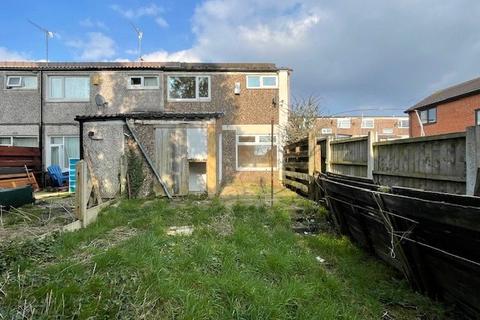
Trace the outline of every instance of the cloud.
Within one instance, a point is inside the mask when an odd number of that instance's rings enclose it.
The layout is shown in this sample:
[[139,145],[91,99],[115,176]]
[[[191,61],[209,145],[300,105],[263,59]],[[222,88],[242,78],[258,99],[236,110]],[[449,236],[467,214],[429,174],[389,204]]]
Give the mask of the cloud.
[[116,54],[116,44],[114,40],[104,34],[100,32],[91,32],[87,34],[87,38],[82,40],[75,40],[65,43],[78,51],[78,59],[83,60],[104,60],[113,58]]
[[156,58],[179,58],[184,57],[202,61],[263,61],[293,68],[292,79],[292,93],[298,96],[319,95],[332,113],[361,106],[379,106],[398,108],[400,112],[431,92],[452,84],[478,76],[480,72],[480,35],[477,31],[480,2],[473,0],[443,1],[429,0],[420,1],[410,0],[399,1],[367,0],[359,2],[355,0],[333,1],[302,0],[294,2],[286,0],[207,0],[196,7],[192,22],[192,30],[195,40],[191,47],[176,53],[161,51],[150,55]]
[[168,22],[161,16],[164,12],[164,9],[152,3],[148,5],[140,7],[133,9],[127,9],[115,4],[110,6],[110,8],[121,15],[130,20],[137,19],[144,17],[149,17],[153,18],[158,25],[163,28],[168,27]]
[[146,61],[172,62],[201,62],[200,57],[196,56],[194,52],[190,50],[184,50],[173,52],[169,52],[162,50],[154,52],[143,55],[143,60]]
[[9,50],[9,49],[4,47],[0,47],[0,61],[23,61],[28,60],[28,56],[24,53],[13,51]]
[[92,20],[91,18],[87,18],[82,20],[78,23],[83,27],[88,28],[95,28],[104,30],[108,30],[107,26],[102,22],[97,20]]

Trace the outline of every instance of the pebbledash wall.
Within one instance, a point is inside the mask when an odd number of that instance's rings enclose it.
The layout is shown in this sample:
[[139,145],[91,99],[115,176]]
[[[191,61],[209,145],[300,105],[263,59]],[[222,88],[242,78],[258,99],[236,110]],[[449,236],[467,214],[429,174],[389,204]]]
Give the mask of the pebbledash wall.
[[[282,144],[280,129],[287,124],[290,89],[289,77],[291,70],[284,68],[278,68],[272,64],[183,64],[165,69],[163,64],[130,63],[127,68],[118,63],[103,63],[82,64],[74,63],[29,64],[7,63],[0,63],[0,137],[39,137],[40,124],[43,120],[43,159],[45,168],[51,164],[51,144],[53,137],[69,137],[79,139],[79,125],[74,119],[76,115],[105,114],[148,111],[201,112],[223,112],[222,126],[218,136],[220,143],[219,149],[221,164],[220,175],[223,181],[228,181],[240,173],[255,172],[251,176],[260,177],[267,174],[268,168],[260,167],[238,168],[238,140],[241,135],[255,136],[258,141],[260,135],[270,135],[270,122],[273,114],[278,145]],[[168,98],[168,76],[208,76],[210,80],[210,98],[205,101],[174,101]],[[48,99],[48,79],[52,76],[85,76],[90,79],[89,92],[89,99],[84,101],[71,101],[53,102]],[[36,89],[7,89],[6,82],[7,76],[28,75],[37,77],[38,84]],[[247,88],[247,79],[248,75],[273,75],[277,77],[277,85],[272,88]],[[159,80],[158,88],[150,89],[133,89],[128,86],[130,76],[157,76]],[[108,105],[99,108],[95,102],[96,94],[103,96]],[[277,147],[277,166],[281,171],[282,148]],[[43,115],[39,112],[43,95]],[[272,108],[272,100],[276,101],[276,108]],[[239,93],[234,90],[239,86]]]
[[[458,132],[465,132],[467,127],[477,125],[476,113],[480,108],[480,94],[464,97],[460,97],[456,100],[448,102],[439,103],[435,105],[424,108],[418,109],[418,112],[431,108],[436,108],[436,121],[432,123],[424,123],[423,126],[424,135],[426,136]],[[411,137],[418,137],[422,135],[419,117],[414,110],[409,112],[410,126],[410,133]]]

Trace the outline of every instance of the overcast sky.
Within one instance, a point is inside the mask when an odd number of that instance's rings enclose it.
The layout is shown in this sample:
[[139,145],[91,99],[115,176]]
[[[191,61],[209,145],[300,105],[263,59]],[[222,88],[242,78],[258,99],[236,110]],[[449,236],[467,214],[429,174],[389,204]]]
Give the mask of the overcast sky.
[[358,109],[375,109],[364,114],[398,114],[425,96],[441,88],[480,76],[480,1],[476,0],[356,0],[308,1],[261,0],[151,1],[49,1],[1,1],[0,6],[0,60],[44,59],[43,37],[25,19],[30,18],[59,34],[51,42],[51,60],[135,60],[136,48],[135,36],[128,21],[132,21],[144,31],[144,56],[146,60],[168,61],[237,62],[249,61],[274,63],[292,68],[292,93],[296,98],[311,95],[320,97],[326,113],[335,114]]

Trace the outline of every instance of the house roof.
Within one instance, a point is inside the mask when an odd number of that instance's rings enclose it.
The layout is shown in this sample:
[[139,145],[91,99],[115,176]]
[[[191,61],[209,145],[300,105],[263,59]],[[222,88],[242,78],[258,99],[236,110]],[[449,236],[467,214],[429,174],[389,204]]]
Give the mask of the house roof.
[[480,93],[480,78],[476,78],[471,80],[458,84],[436,92],[429,96],[425,98],[416,104],[405,111],[407,113],[414,110],[423,108],[437,104],[442,102],[446,102],[458,99],[473,94]]
[[168,71],[222,71],[226,72],[230,71],[247,72],[272,72],[288,68],[278,68],[274,63],[194,63],[172,62],[83,62],[47,62],[9,61],[0,62],[0,70],[46,70],[56,70],[60,71],[65,70],[96,70],[139,69],[146,69]]
[[79,115],[75,117],[75,120],[80,122],[99,121],[124,120],[128,119],[143,120],[150,120],[154,119],[165,120],[179,120],[184,121],[216,119],[221,117],[225,114],[222,112],[190,112],[186,113],[182,112],[136,112],[132,113],[125,113],[105,114],[83,115]]

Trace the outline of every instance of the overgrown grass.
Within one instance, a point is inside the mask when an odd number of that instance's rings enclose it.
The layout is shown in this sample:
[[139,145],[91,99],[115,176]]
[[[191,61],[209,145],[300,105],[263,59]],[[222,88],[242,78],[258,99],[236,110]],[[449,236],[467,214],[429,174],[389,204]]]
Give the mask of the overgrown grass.
[[[220,200],[188,199],[182,202],[169,203],[163,200],[152,200],[145,202],[138,200],[123,201],[118,207],[107,209],[96,223],[87,229],[74,233],[60,235],[36,244],[39,250],[28,250],[25,245],[11,244],[2,247],[10,258],[4,260],[0,285],[0,313],[5,319],[26,317],[35,319],[74,318],[176,319],[381,319],[385,312],[397,319],[411,319],[424,315],[431,319],[443,318],[442,308],[408,289],[406,282],[398,279],[392,270],[364,254],[346,239],[329,234],[302,236],[291,232],[290,212],[286,209],[294,202],[295,206],[306,206],[309,211],[319,209],[306,201],[286,200],[272,209],[257,203],[237,203],[227,206]],[[193,225],[195,229],[191,236],[166,236],[166,230],[169,226]],[[317,261],[316,256],[326,259],[324,263]]]

